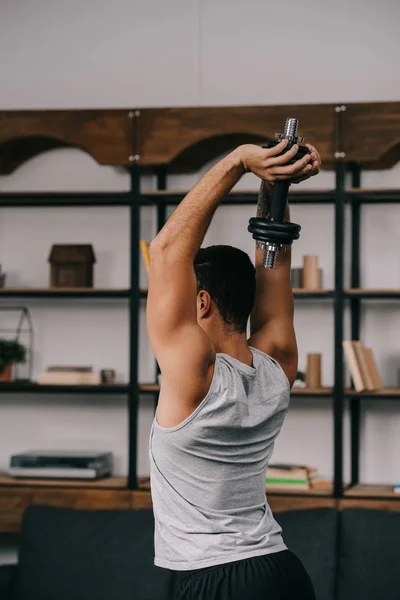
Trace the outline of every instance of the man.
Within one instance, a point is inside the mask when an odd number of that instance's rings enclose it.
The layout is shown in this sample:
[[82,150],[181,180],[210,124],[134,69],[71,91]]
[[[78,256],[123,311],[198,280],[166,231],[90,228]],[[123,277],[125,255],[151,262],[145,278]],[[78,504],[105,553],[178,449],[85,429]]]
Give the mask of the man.
[[[276,181],[287,179],[297,182],[316,174],[320,165],[319,153],[311,145],[309,155],[291,165],[286,164],[297,154],[297,145],[280,156],[287,144],[284,140],[272,150],[252,145],[242,145],[215,165],[186,196],[151,245],[147,323],[150,340],[162,373],[162,383],[157,412],[150,438],[151,481],[155,523],[155,565],[174,571],[174,600],[311,600],[315,597],[311,582],[300,561],[286,548],[265,497],[265,476],[275,439],[280,430],[289,404],[290,392],[297,370],[297,349],[293,320],[293,298],[290,281],[291,252],[280,253],[274,270],[262,268],[262,250],[256,250],[256,268],[242,250],[226,246],[200,248],[215,211],[223,198],[246,172],[250,171],[262,179],[257,215],[267,217],[270,194]],[[246,326],[251,313],[251,337],[247,341]]]

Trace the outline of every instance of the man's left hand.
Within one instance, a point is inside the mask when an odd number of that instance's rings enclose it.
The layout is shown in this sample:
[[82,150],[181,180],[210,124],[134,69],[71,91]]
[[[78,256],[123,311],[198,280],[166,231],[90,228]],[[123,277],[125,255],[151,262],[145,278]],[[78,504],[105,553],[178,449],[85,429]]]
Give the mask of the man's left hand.
[[291,180],[292,183],[299,183],[309,178],[318,174],[320,170],[321,164],[321,158],[319,153],[315,147],[310,144],[306,144],[306,145],[310,152],[311,157],[310,162],[312,167],[310,171],[301,177]]

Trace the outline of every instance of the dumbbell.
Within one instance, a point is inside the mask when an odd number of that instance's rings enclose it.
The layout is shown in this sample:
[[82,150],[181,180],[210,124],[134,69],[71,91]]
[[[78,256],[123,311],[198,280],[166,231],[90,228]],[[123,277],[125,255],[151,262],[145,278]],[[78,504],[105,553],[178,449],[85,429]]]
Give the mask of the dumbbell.
[[[251,218],[249,222],[248,229],[257,243],[257,248],[264,250],[263,267],[268,268],[274,268],[276,260],[277,252],[285,250],[284,246],[292,244],[293,241],[298,239],[300,235],[301,226],[297,224],[288,222],[284,222],[284,217],[290,183],[290,180],[284,180],[275,182],[271,200],[270,213],[268,218]],[[275,135],[276,140],[268,142],[263,148],[273,148],[284,139],[288,140],[288,144],[281,154],[285,153],[295,144],[301,144],[305,139],[297,136],[299,120],[295,118],[287,118],[286,120],[283,134],[277,132]],[[299,145],[298,153],[286,164],[290,165],[302,158],[309,153],[309,149],[305,146]]]

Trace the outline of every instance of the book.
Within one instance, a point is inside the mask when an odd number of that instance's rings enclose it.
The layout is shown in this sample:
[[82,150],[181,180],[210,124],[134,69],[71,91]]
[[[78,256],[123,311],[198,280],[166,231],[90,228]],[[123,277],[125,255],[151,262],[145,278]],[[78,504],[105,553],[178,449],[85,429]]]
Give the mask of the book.
[[140,248],[144,263],[147,273],[149,273],[150,265],[149,243],[145,240],[140,240]]
[[374,390],[374,386],[370,372],[368,366],[364,352],[363,345],[361,341],[352,341],[352,345],[354,349],[355,354],[365,389],[372,391]]
[[93,367],[89,366],[78,366],[58,365],[53,365],[55,366],[51,366],[47,367],[46,371],[49,372],[78,372],[83,373],[83,372],[87,373],[93,371]]
[[97,385],[101,383],[101,377],[100,373],[82,372],[76,372],[72,371],[68,372],[47,371],[39,373],[37,379],[37,383],[41,385]]
[[272,464],[268,466],[266,477],[266,491],[303,491],[320,488],[326,488],[331,486],[331,482],[321,475],[315,467],[304,465],[282,464]]
[[396,484],[393,489],[393,492],[396,494],[400,494],[400,484]]
[[312,474],[309,478],[310,488],[313,489],[318,489],[330,487],[333,484],[320,474],[320,473],[317,472]]
[[383,385],[376,365],[372,349],[363,347],[366,362],[368,366],[368,370],[369,370],[373,385],[373,390],[378,390],[383,389]]
[[308,473],[307,469],[296,469],[291,471],[287,471],[279,469],[273,468],[268,468],[266,478],[273,480],[279,479],[295,481],[298,480],[308,480]]
[[351,341],[345,339],[342,343],[344,354],[349,371],[356,391],[361,392],[365,390],[365,386],[362,377],[353,345]]
[[308,472],[317,470],[313,467],[301,464],[281,463],[270,463],[268,466],[269,469],[273,469],[280,470],[286,472],[291,472],[299,470],[305,471]]
[[267,475],[266,481],[267,485],[270,484],[276,483],[285,484],[297,484],[295,485],[302,484],[308,484],[309,482],[307,478],[303,479],[285,479],[268,477]]
[[290,491],[307,491],[311,488],[308,482],[302,483],[283,483],[279,482],[275,483],[270,483],[266,482],[266,491],[283,491],[281,492]]

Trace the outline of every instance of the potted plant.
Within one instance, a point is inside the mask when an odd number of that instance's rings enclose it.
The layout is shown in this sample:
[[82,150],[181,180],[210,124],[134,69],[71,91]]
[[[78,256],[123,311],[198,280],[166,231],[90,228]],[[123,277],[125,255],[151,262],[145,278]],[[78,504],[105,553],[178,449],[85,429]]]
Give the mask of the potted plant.
[[0,339],[0,381],[12,381],[12,368],[14,364],[21,364],[25,362],[26,358],[26,348],[16,340],[12,340]]

